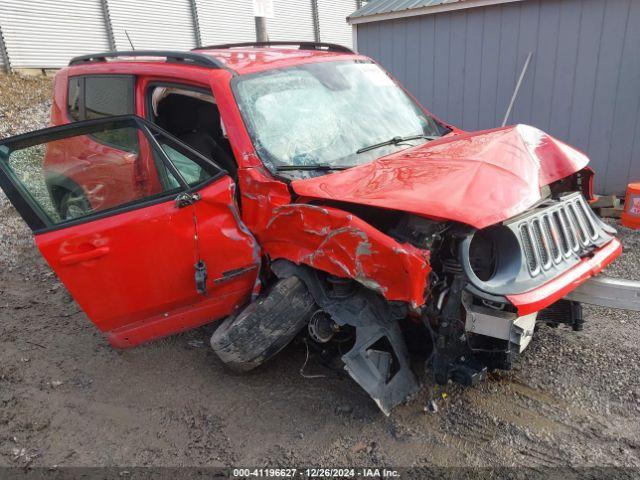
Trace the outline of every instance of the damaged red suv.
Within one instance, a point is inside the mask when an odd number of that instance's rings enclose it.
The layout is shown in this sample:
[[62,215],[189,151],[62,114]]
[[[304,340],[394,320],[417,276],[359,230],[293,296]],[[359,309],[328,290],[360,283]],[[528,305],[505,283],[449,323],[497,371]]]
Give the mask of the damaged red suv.
[[410,362],[411,355],[422,355],[437,382],[476,383],[491,369],[508,369],[531,340],[536,322],[568,323],[576,330],[582,327],[580,304],[564,297],[601,270],[622,252],[614,230],[595,216],[590,207],[593,173],[584,154],[535,128],[523,125],[468,133],[435,118],[371,59],[334,44],[288,42],[284,44],[217,45],[188,52],[147,51],[113,52],[78,57],[56,75],[51,120],[54,127],[0,141],[0,185],[33,231],[39,250],[82,309],[115,347],[128,347],[222,319],[210,342],[221,361],[242,372],[260,365],[301,334],[315,350],[339,356],[345,368],[386,413],[418,389],[419,382]]

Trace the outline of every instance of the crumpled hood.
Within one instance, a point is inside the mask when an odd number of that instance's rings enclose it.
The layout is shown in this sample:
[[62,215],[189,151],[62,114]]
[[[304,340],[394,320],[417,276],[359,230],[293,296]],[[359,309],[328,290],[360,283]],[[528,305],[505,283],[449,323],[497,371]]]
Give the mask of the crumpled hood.
[[324,176],[291,182],[295,192],[303,196],[347,202],[409,212],[423,216],[461,222],[477,228],[482,228],[505,220],[525,211],[541,199],[540,187],[570,175],[585,167],[589,160],[584,154],[537,129],[526,125],[518,125],[494,130],[449,136],[381,158],[368,164]]

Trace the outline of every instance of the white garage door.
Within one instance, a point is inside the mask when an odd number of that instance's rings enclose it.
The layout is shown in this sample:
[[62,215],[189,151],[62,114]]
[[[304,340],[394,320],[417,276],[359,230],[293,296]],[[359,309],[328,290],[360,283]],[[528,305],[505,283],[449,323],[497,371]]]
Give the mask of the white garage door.
[[247,0],[241,1],[197,0],[197,8],[202,41],[203,45],[238,42],[255,41],[255,25],[252,2]]
[[274,0],[274,6],[275,18],[271,18],[267,19],[267,27],[270,40],[299,40],[314,41],[315,37],[314,33],[313,18],[311,0]]
[[317,0],[318,4],[318,10],[320,37],[321,41],[340,44],[350,48],[353,47],[352,28],[346,21],[346,17],[354,12],[357,6],[355,0]]
[[157,49],[188,50],[196,46],[194,27],[191,12],[191,6],[189,0],[156,0],[150,1],[128,0],[108,0],[108,6],[117,50],[131,50],[125,31],[128,33],[136,49]]
[[12,68],[52,68],[65,66],[71,57],[83,54],[105,51],[109,49],[103,13],[99,0],[0,0],[0,25]]

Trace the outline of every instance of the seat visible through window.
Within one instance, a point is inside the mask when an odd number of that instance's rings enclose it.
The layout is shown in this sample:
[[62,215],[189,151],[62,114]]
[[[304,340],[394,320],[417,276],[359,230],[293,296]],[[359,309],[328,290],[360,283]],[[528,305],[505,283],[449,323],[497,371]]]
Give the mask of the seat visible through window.
[[154,122],[194,149],[217,164],[235,178],[238,166],[232,156],[228,140],[224,138],[219,111],[214,103],[186,95],[172,93],[158,100]]

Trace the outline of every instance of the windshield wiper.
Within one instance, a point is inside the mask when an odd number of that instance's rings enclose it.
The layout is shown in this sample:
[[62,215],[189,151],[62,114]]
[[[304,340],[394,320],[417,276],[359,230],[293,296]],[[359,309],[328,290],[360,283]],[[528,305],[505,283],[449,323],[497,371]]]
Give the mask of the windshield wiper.
[[398,145],[407,141],[421,139],[434,140],[441,137],[429,136],[422,134],[408,136],[400,137],[402,136],[397,136],[385,141],[375,144],[364,147],[356,151],[357,154],[363,153],[372,150],[382,147],[390,145]]
[[353,166],[354,165],[339,166],[341,165],[319,164],[310,164],[304,165],[282,165],[276,166],[276,171],[323,171],[344,170]]

